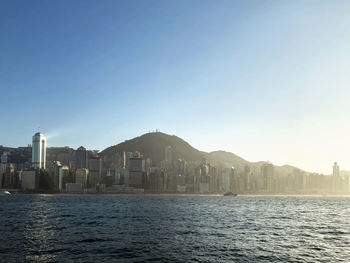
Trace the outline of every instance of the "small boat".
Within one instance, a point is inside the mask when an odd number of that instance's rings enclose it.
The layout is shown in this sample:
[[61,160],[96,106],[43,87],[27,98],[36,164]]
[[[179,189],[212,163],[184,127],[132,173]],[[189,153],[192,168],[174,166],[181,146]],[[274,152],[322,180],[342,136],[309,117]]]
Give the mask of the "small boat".
[[0,190],[0,196],[4,196],[11,195],[11,193],[9,191],[5,190]]
[[224,196],[237,196],[237,194],[232,192],[227,192],[222,195]]

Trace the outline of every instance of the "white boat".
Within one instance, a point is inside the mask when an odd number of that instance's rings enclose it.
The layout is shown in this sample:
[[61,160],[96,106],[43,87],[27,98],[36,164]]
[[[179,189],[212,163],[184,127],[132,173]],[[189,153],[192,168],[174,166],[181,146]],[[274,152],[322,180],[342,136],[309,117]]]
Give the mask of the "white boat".
[[5,190],[0,190],[0,196],[4,196],[11,195],[11,193],[9,191]]

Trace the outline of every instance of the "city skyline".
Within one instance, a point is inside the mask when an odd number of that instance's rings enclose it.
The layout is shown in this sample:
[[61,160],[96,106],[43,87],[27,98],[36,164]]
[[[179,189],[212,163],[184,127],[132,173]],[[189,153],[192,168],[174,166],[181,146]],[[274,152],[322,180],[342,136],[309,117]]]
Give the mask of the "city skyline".
[[[182,141],[183,139],[176,136],[177,135],[172,135],[164,133],[158,130],[155,130],[135,137],[127,139],[114,145],[111,145],[101,150],[98,150],[93,148],[87,149],[82,145],[76,148],[68,145],[62,146],[47,146],[54,148],[63,148],[67,147],[78,152],[82,149],[86,155],[87,151],[95,152],[93,153],[98,154],[104,151],[111,147],[115,147],[127,141],[131,141],[142,137],[148,134],[157,134],[155,133],[163,134],[167,136],[175,136]],[[267,160],[261,160],[257,162],[251,161],[246,159],[239,155],[235,153],[222,150],[212,151],[215,152],[225,152],[235,154],[238,158],[242,158],[249,163],[253,164],[254,163],[258,163],[263,162],[261,163],[271,164],[274,166],[278,166],[282,167],[286,165],[289,165],[299,170],[309,173],[316,173],[325,175],[329,175],[334,174],[334,167],[338,165],[338,175],[340,171],[349,172],[348,170],[344,169],[339,169],[338,161],[334,161],[334,164],[332,172],[320,173],[316,171],[308,171],[289,163],[280,165],[271,162]],[[32,147],[31,148],[34,156],[34,149],[36,149],[37,154],[43,154],[41,147],[37,144],[34,148],[32,145],[34,145],[34,138],[39,135],[45,141],[44,145],[45,149],[47,144],[46,137],[40,130],[40,126],[35,134],[34,134],[32,143],[25,146],[20,146],[16,149]],[[169,153],[165,149],[165,160],[166,160],[170,157],[171,160],[171,153]],[[79,163],[78,168],[86,167],[86,164],[84,165],[82,160],[79,159]],[[0,147],[4,147],[17,148],[4,145],[0,145]],[[184,142],[189,144],[191,148],[193,146],[190,142],[184,141]],[[198,148],[193,147],[200,152],[205,152]],[[45,152],[44,156],[46,155],[46,149]],[[83,158],[87,158],[87,154],[86,156]],[[40,159],[40,157],[34,157]],[[168,145],[167,149],[170,147]],[[210,151],[206,153],[211,153]],[[45,159],[45,157],[41,158]]]
[[195,149],[179,137],[173,136],[158,132],[146,134],[115,146],[110,147],[102,152],[90,151],[82,146],[75,150],[67,147],[51,148],[46,149],[46,136],[42,133],[37,131],[32,138],[32,147],[7,148],[0,145],[1,164],[0,169],[0,188],[15,189],[22,192],[35,191],[92,193],[179,193],[216,194],[220,193],[225,195],[252,194],[325,194],[348,195],[350,190],[350,173],[340,173],[340,167],[336,161],[333,165],[333,173],[328,176],[323,174],[306,172],[294,167],[278,167],[268,162],[252,163],[232,154],[220,152],[206,153]]
[[43,3],[38,1],[3,1],[0,13],[0,32],[7,36],[1,41],[0,78],[2,124],[0,144],[13,147],[24,146],[31,142],[30,134],[40,125],[48,141],[48,146],[70,146],[76,149],[80,146],[101,150],[155,129],[181,137],[197,149],[206,151],[223,150],[232,152],[251,162],[268,160],[277,165],[289,164],[311,172],[331,173],[331,164],[336,160],[344,170],[350,170],[349,145],[350,93],[348,89],[350,32],[349,5],[347,1],[295,1],[287,3],[250,1],[219,1],[178,1],[174,3],[155,1],[132,3],[105,1],[98,4],[92,1],[58,2]]

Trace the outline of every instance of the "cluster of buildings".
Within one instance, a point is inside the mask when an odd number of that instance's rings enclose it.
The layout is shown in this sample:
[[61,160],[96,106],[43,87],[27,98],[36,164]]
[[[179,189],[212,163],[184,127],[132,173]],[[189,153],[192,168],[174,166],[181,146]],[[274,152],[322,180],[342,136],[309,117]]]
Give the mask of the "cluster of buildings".
[[[139,151],[116,153],[115,158],[116,162],[112,165],[105,160],[97,151],[89,151],[81,146],[76,150],[66,147],[57,154],[52,150],[47,155],[46,138],[42,133],[38,132],[33,136],[32,144],[17,151],[3,151],[1,155],[0,174],[0,188],[28,190],[32,191],[41,190],[75,192],[112,192],[185,193],[217,193],[232,192],[240,194],[350,194],[350,181],[349,176],[340,174],[339,164],[334,163],[333,170],[333,175],[311,174],[295,168],[288,172],[282,172],[270,163],[261,163],[258,167],[247,164],[243,167],[225,167],[221,165],[212,165],[204,159],[200,161],[187,161],[183,159],[173,159],[173,150],[171,146],[164,147],[164,160],[156,165],[152,164],[152,159],[144,157]],[[11,162],[12,156],[16,156],[16,163]]]

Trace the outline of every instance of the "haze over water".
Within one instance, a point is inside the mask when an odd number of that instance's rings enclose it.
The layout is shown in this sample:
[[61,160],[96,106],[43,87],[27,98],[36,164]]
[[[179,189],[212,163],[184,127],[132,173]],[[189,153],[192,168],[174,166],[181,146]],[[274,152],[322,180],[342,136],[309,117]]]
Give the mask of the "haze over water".
[[348,262],[350,258],[350,198],[334,197],[288,197],[266,196],[241,196],[234,198],[219,196],[137,195],[14,195],[8,198],[0,198],[0,262],[169,262]]

